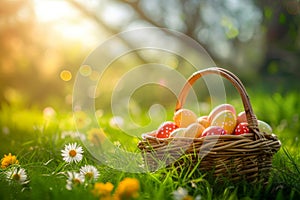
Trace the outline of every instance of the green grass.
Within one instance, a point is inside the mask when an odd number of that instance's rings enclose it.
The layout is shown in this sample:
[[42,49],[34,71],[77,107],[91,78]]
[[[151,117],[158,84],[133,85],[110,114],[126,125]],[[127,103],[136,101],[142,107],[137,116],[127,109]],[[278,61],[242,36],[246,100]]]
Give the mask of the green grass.
[[[258,118],[267,122],[273,127],[275,133],[282,142],[282,147],[273,160],[273,169],[268,186],[263,187],[259,185],[251,185],[247,183],[225,183],[221,185],[212,180],[208,180],[206,174],[196,174],[197,170],[181,171],[162,169],[154,173],[131,173],[119,171],[99,162],[89,154],[88,150],[84,148],[84,159],[77,164],[67,164],[62,160],[61,152],[65,144],[75,141],[85,147],[79,139],[68,136],[62,137],[65,131],[75,131],[71,113],[61,113],[57,111],[56,117],[44,118],[42,111],[35,109],[29,109],[13,106],[2,105],[0,112],[0,156],[10,153],[16,155],[21,166],[26,169],[30,182],[23,186],[15,183],[9,184],[4,175],[5,170],[0,168],[0,199],[98,199],[90,193],[94,184],[82,185],[70,191],[66,189],[66,177],[63,173],[71,170],[78,171],[81,166],[88,164],[95,165],[101,174],[96,182],[111,182],[116,188],[120,181],[127,177],[132,177],[138,179],[140,183],[139,199],[173,199],[173,192],[181,187],[187,190],[189,195],[195,198],[210,199],[300,199],[300,164],[299,143],[300,125],[299,121],[300,107],[300,95],[295,92],[284,95],[277,94],[267,95],[263,93],[250,93],[251,103]],[[122,136],[121,132],[109,126],[109,117],[103,117],[101,122],[106,132],[113,133],[115,140],[119,140],[122,148],[138,153],[136,146],[138,139],[132,139],[127,136]],[[230,102],[236,106],[238,110],[242,110],[240,101],[237,97]],[[118,162],[117,155],[114,159],[113,162]]]

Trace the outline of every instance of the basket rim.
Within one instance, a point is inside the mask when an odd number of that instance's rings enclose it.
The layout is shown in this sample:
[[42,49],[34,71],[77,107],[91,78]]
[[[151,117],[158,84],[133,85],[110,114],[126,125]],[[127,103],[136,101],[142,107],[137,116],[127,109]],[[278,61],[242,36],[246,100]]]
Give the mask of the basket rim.
[[[152,134],[156,133],[156,130],[146,133],[143,133],[141,137],[144,141],[149,139],[164,142],[172,140],[179,140],[194,141],[198,141],[214,139],[232,139],[236,140],[239,139],[243,139],[247,138],[248,139],[252,137],[253,137],[253,140],[256,140],[255,135],[255,133],[251,133],[251,132],[238,135],[229,134],[221,135],[209,135],[196,138],[180,136],[181,137],[174,137],[162,138],[158,138],[152,135]],[[274,140],[278,140],[278,138],[274,133],[270,134],[265,132],[260,132],[260,134],[264,135],[264,137],[260,139],[263,140],[270,139]]]

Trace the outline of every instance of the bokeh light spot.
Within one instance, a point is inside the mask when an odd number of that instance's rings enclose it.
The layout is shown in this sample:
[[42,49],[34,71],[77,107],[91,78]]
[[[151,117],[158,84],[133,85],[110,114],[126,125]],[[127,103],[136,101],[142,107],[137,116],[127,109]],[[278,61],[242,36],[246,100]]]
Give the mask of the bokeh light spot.
[[72,79],[72,75],[70,71],[68,70],[63,70],[62,72],[61,70],[60,77],[63,81],[70,81]]
[[99,79],[100,75],[100,73],[96,71],[92,71],[89,77],[91,79],[89,80],[96,81]]
[[43,114],[43,115],[45,119],[49,119],[55,117],[56,113],[57,112],[53,109],[55,108],[50,107],[46,107],[45,109],[44,107]]
[[92,71],[91,67],[88,65],[83,65],[81,66],[79,71],[81,75],[86,77],[87,76],[91,75]]

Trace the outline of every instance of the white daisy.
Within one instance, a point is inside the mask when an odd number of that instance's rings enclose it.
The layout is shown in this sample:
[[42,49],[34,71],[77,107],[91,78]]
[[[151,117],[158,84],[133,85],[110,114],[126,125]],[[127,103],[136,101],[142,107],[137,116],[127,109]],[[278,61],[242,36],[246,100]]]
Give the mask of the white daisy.
[[95,167],[91,165],[86,165],[80,168],[80,172],[82,175],[83,176],[84,176],[86,180],[96,180],[99,176],[99,172],[96,167]]
[[67,178],[68,176],[67,180],[66,189],[71,190],[75,187],[82,184],[84,181],[84,176],[82,176],[82,174],[76,172],[72,172],[68,171],[67,174]]
[[75,143],[71,144],[65,145],[65,147],[62,151],[61,149],[62,154],[61,155],[63,156],[63,160],[69,163],[73,162],[78,162],[82,160],[83,156],[83,152],[84,152],[81,146],[77,145],[77,143]]
[[5,172],[6,176],[9,181],[15,181],[21,184],[24,184],[28,183],[27,176],[27,174],[24,168],[16,167],[14,167]]
[[181,187],[180,187],[175,191],[173,191],[173,198],[176,200],[182,200],[186,198],[187,196],[188,198],[188,191],[185,189]]

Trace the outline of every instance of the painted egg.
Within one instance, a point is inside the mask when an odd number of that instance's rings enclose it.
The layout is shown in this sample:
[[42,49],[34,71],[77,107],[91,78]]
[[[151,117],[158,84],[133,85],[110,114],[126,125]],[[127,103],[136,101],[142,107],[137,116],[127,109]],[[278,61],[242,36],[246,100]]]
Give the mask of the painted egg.
[[237,117],[237,124],[239,124],[243,122],[247,122],[247,117],[245,111],[243,111],[239,113]]
[[213,119],[213,118],[221,112],[227,110],[231,111],[234,115],[236,115],[236,111],[234,107],[230,104],[222,104],[218,106],[213,109],[208,116],[208,119],[211,123]]
[[241,122],[243,123],[239,123],[236,127],[234,131],[234,135],[240,135],[245,133],[249,133],[250,132],[248,127],[248,123],[246,122]]
[[164,122],[158,129],[156,137],[159,138],[168,138],[173,131],[178,128],[174,122]]
[[211,126],[207,128],[206,128],[203,132],[201,136],[205,137],[203,136],[216,135],[223,135],[228,134],[225,132],[227,131],[222,128],[218,126]]
[[170,137],[186,137],[184,136],[185,134],[186,128],[178,128],[174,130],[173,130],[170,135]]
[[258,122],[258,127],[260,131],[260,132],[264,132],[270,134],[272,134],[273,131],[270,125],[263,121],[259,120],[257,120]]
[[173,119],[176,125],[181,128],[185,128],[189,126],[191,124],[197,122],[197,118],[196,114],[192,111],[188,109],[179,109],[179,110],[175,112]]
[[197,122],[206,128],[210,126],[210,123],[208,119],[208,116],[202,116],[198,118],[197,121]]
[[202,125],[198,123],[194,123],[190,125],[186,128],[186,130],[184,136],[187,137],[193,138],[197,138],[201,137],[202,133],[205,129],[206,128],[202,126]]
[[212,119],[211,126],[218,126],[224,129],[227,133],[227,134],[231,134],[233,133],[236,126],[236,118],[235,114],[234,114],[229,110],[225,110],[220,112]]

